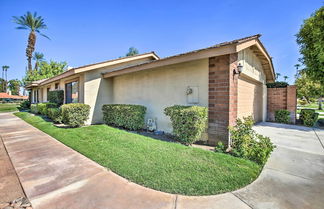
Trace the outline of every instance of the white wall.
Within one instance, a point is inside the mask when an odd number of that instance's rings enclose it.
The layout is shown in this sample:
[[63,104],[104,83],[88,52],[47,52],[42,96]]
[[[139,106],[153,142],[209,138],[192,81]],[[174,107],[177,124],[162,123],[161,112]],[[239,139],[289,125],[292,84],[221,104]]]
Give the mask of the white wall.
[[157,129],[168,132],[172,131],[171,123],[169,117],[165,116],[164,112],[164,108],[177,104],[180,105],[188,105],[186,92],[188,86],[193,86],[198,87],[199,91],[198,98],[199,96],[199,103],[197,105],[208,107],[208,59],[200,60],[173,65],[163,67],[119,76],[113,78],[113,103],[118,104],[135,104],[144,105],[147,109],[146,119],[149,118],[157,118]]

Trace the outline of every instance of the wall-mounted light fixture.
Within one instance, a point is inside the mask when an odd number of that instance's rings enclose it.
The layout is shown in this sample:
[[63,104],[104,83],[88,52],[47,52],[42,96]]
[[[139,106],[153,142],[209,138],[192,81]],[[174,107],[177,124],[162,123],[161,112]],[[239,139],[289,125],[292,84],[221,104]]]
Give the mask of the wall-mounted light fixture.
[[241,63],[238,64],[236,69],[234,69],[234,74],[239,74],[240,75],[243,70],[243,65],[242,67]]

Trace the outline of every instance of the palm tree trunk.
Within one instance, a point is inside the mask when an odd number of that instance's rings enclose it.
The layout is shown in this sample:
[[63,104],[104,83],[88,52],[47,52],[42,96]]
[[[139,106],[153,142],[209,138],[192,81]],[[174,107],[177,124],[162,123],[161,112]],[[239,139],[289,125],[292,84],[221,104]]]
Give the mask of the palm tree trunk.
[[28,38],[28,44],[26,50],[26,54],[28,62],[28,70],[31,71],[32,71],[32,55],[35,49],[36,37],[36,35],[34,31],[31,31]]

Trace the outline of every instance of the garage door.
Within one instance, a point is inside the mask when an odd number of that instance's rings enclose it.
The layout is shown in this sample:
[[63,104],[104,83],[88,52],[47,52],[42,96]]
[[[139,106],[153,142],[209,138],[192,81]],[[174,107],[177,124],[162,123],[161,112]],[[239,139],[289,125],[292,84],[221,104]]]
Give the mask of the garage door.
[[241,76],[238,80],[238,118],[241,118],[252,115],[255,121],[258,122],[262,121],[263,93],[263,87],[261,83],[252,80]]

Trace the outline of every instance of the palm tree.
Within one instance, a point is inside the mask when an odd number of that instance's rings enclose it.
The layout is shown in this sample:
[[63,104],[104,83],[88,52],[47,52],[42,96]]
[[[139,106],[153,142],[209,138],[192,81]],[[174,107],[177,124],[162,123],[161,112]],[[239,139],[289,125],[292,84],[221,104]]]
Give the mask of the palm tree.
[[3,88],[4,92],[7,92],[7,71],[9,68],[9,66],[5,65],[3,67],[2,65],[3,75],[3,80],[5,80],[3,83]]
[[28,44],[26,50],[26,54],[28,62],[28,70],[31,71],[32,69],[32,65],[31,61],[32,59],[32,55],[35,49],[36,39],[36,33],[37,33],[49,39],[45,34],[40,33],[40,30],[45,29],[47,29],[47,27],[45,23],[44,24],[44,20],[41,16],[37,16],[37,13],[32,14],[31,12],[28,12],[24,15],[19,17],[15,16],[13,18],[13,22],[14,22],[19,25],[16,29],[23,29],[28,30],[30,31],[28,39]]
[[44,60],[44,54],[39,52],[35,52],[33,58],[34,61],[35,59],[35,65],[34,70],[38,70],[39,61],[40,62]]
[[280,73],[276,73],[275,76],[277,82],[278,80],[281,75]]
[[286,80],[290,77],[286,76],[284,76],[283,75],[284,81],[288,81]]

